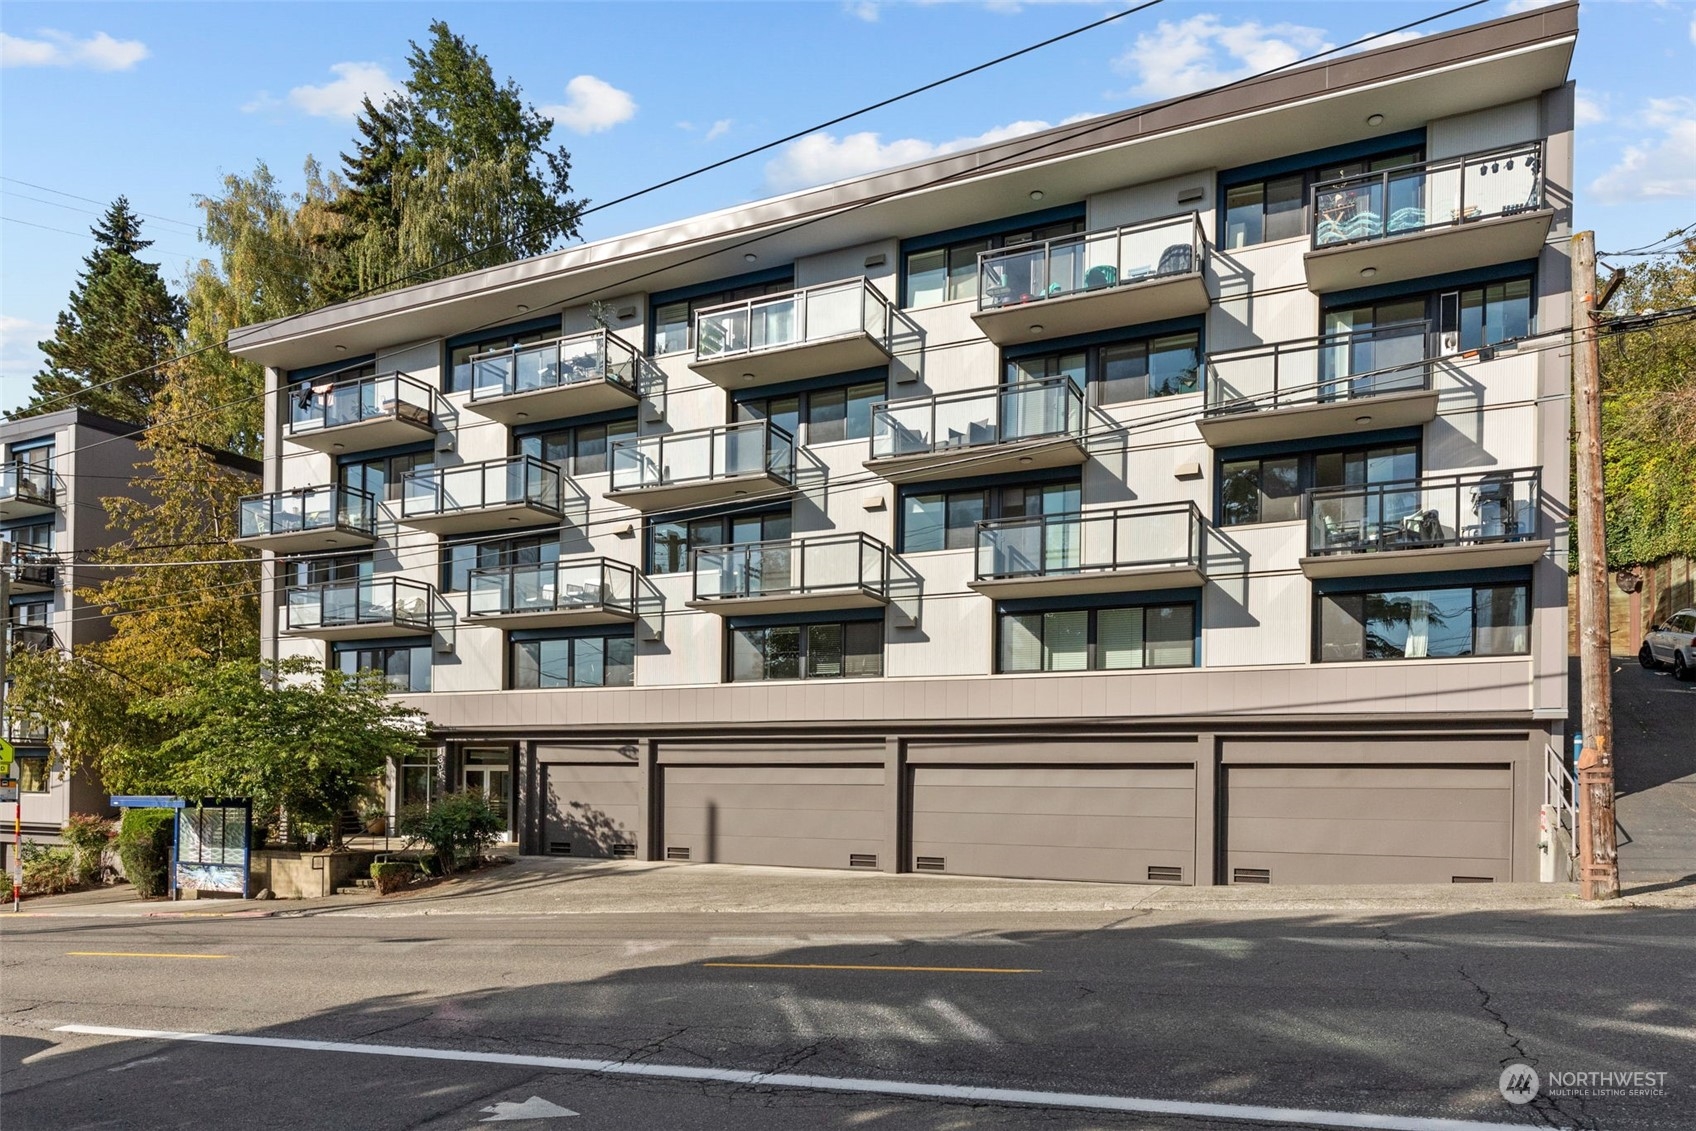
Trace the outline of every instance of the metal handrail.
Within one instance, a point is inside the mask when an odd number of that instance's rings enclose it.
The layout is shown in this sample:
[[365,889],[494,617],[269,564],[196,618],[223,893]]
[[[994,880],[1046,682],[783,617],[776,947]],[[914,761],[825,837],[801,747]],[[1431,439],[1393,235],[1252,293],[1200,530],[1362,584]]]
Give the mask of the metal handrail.
[[1576,858],[1579,851],[1577,832],[1578,810],[1578,789],[1574,776],[1567,768],[1566,762],[1552,742],[1545,742],[1544,805],[1555,809],[1557,819],[1570,833],[1568,849],[1571,857]]
[[[633,566],[602,557],[551,562],[484,567],[472,570],[468,576],[468,615],[473,617],[511,615],[516,613],[557,611],[601,607],[632,614],[636,612],[636,574]],[[535,578],[536,601],[521,600],[519,591],[527,578]],[[593,582],[576,582],[567,577],[571,574],[596,577]],[[491,602],[484,598],[491,593],[495,599]]]
[[[1542,208],[1545,184],[1542,140],[1326,180],[1313,185],[1309,199],[1312,248],[1334,248],[1399,235],[1404,235]],[[1523,173],[1531,177],[1523,191],[1510,186],[1505,192],[1499,187],[1505,175],[1510,182],[1525,184]],[[1449,174],[1454,174],[1452,195],[1447,195]],[[1403,203],[1392,208],[1399,194]],[[1522,175],[1514,177],[1516,162]]]
[[[894,307],[869,278],[857,277],[734,301],[695,312],[695,355],[698,362],[734,357],[862,333],[873,337],[887,353],[891,348]],[[845,320],[837,309],[815,310],[822,298],[858,291],[852,317]],[[792,320],[786,326],[770,315],[783,313],[785,306]],[[716,333],[707,333],[710,324]]]
[[[795,478],[795,440],[788,431],[764,419],[702,429],[617,438],[609,442],[610,488],[615,491],[702,481],[765,472],[792,486]],[[674,471],[667,452],[684,448],[685,456],[704,445],[706,458],[699,471]],[[733,449],[741,447],[735,440],[756,432],[760,433],[760,464],[743,457]]]
[[[1431,389],[1433,362],[1442,358],[1441,342],[1430,321],[1421,319],[1386,324],[1361,331],[1336,333],[1209,353],[1205,415],[1210,415],[1255,409],[1276,409],[1301,404],[1351,400],[1390,392]],[[1248,393],[1229,380],[1227,367],[1270,360],[1270,386]],[[1418,342],[1420,358],[1395,359],[1379,365],[1377,355],[1384,343],[1409,343]],[[1364,354],[1363,368],[1354,369],[1356,358]],[[1294,381],[1287,380],[1286,369],[1295,368]]]
[[651,365],[641,351],[605,327],[542,342],[503,347],[471,356],[466,362],[472,369],[470,404],[548,389],[604,381],[639,395]]
[[[1067,375],[920,397],[872,402],[870,450],[873,459],[926,453],[953,448],[1008,443],[1055,436],[1078,436],[1083,432],[1083,392]],[[944,423],[962,425],[964,430],[948,427],[946,441],[942,440],[938,423],[938,408],[954,408],[980,402],[991,406],[988,418],[968,421],[966,412]],[[898,418],[921,409],[925,427],[916,429]],[[1020,409],[1034,401],[1037,412],[1021,413]],[[1034,425],[1016,418],[1034,415]],[[1050,398],[1062,409],[1054,413]]]
[[63,489],[63,478],[52,468],[15,458],[0,465],[0,498],[16,498],[48,506],[56,506],[58,497]]
[[[337,484],[316,486],[243,496],[238,503],[238,538],[246,538],[283,533],[343,528],[374,536],[376,512],[374,495],[365,490]],[[329,500],[327,507],[318,501],[327,496]]]
[[[437,467],[411,472],[402,478],[402,518],[425,517],[489,507],[526,504],[560,512],[564,474],[559,466],[532,455],[520,455],[446,467]],[[469,482],[474,489],[474,498],[463,501],[449,494],[450,483],[457,487]],[[515,477],[513,472],[521,468],[523,474]]]
[[[396,624],[433,628],[436,623],[436,591],[430,584],[399,578],[363,578],[288,587],[284,596],[288,628],[294,630],[368,624]],[[314,619],[296,620],[296,612],[316,614]],[[413,595],[403,602],[402,593]],[[387,602],[380,599],[382,593],[387,593]]]
[[300,381],[288,390],[290,412],[288,430],[291,435],[351,425],[374,419],[411,418],[423,425],[434,427],[438,397],[433,388],[399,370],[387,373],[318,385]]
[[[1201,270],[1206,250],[1205,234],[1197,212],[1147,222],[1060,236],[978,253],[978,308],[982,310],[1042,301],[1076,294],[1155,281],[1164,277],[1189,274]],[[1138,251],[1127,254],[1127,239],[1187,227],[1187,241],[1142,244],[1133,242]],[[1023,289],[1010,286],[1008,262],[1026,258],[1032,262]],[[1091,254],[1096,248],[1110,243],[1109,254]]]
[[[985,580],[1114,571],[1141,568],[1190,566],[1204,568],[1204,521],[1199,506],[1192,501],[977,521],[975,580]],[[1149,530],[1150,521],[1173,515],[1183,515],[1182,553],[1162,552],[1174,548],[1174,538],[1162,539]],[[1106,527],[1105,541],[1096,533]]]
[[[1524,468],[1467,474],[1434,476],[1331,487],[1311,488],[1304,492],[1304,506],[1308,519],[1307,554],[1314,556],[1338,555],[1523,541],[1536,538],[1540,469]],[[1462,494],[1470,488],[1473,523],[1464,523]]]
[[[892,549],[884,543],[862,532],[807,538],[790,538],[720,544],[695,548],[691,553],[694,599],[699,600],[804,594],[828,589],[863,588],[887,596],[891,578]],[[832,573],[830,581],[816,582],[817,572],[831,567],[817,564],[823,550],[843,546],[855,547],[853,576]],[[721,583],[717,591],[702,593],[702,577],[716,577]],[[810,562],[816,579],[808,581]],[[777,584],[767,584],[768,579],[775,579]]]

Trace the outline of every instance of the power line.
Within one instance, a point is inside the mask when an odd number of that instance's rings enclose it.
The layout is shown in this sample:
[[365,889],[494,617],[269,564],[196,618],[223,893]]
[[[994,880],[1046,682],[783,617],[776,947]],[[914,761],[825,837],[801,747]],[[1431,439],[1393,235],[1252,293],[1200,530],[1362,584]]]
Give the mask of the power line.
[[[56,233],[69,235],[86,240],[90,234],[41,224],[9,216],[0,215],[0,221],[17,224]],[[168,360],[101,383],[63,395],[61,399],[69,398],[107,386],[150,371],[168,363]],[[186,258],[198,258],[198,255],[161,247],[157,251],[164,254]]]
[[[47,186],[7,176],[0,176],[0,180],[45,192],[109,208],[116,201],[101,201]],[[135,215],[197,231],[198,225],[164,216],[132,209]],[[93,213],[100,216],[105,213]]]

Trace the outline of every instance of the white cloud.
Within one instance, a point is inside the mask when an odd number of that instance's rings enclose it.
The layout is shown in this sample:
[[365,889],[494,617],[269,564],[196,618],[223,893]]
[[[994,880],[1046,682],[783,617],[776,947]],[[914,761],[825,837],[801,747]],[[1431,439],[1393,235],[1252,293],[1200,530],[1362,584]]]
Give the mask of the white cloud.
[[1136,77],[1135,95],[1150,99],[1164,99],[1229,82],[1289,63],[1330,46],[1322,29],[1287,23],[1264,25],[1254,20],[1228,25],[1212,14],[1200,14],[1176,23],[1162,20],[1152,32],[1139,33],[1132,47],[1116,60],[1116,66]]
[[36,40],[17,37],[0,32],[0,66],[11,67],[84,67],[101,71],[129,70],[151,53],[144,43],[134,40],[118,40],[103,32],[81,40],[63,32],[43,28]]
[[[329,69],[336,78],[321,85],[303,85],[292,88],[284,101],[289,105],[312,116],[351,118],[358,113],[366,95],[379,104],[390,94],[400,90],[400,85],[379,63],[351,61],[332,64]],[[276,108],[285,104],[262,93],[256,100],[242,107],[249,112]]]
[[874,0],[844,0],[843,10],[846,14],[863,21],[873,23],[878,22],[880,15],[880,4]]
[[[0,376],[24,382],[44,365],[45,359],[37,348],[37,343],[52,336],[54,329],[52,325],[10,315],[0,315]],[[8,399],[5,404],[9,407],[12,401]]]
[[592,75],[578,75],[566,84],[567,103],[540,107],[541,112],[572,131],[582,134],[604,131],[632,118],[638,107],[631,95]]
[[1617,204],[1635,200],[1696,200],[1696,98],[1682,96],[1662,99],[1650,99],[1637,119],[1651,133],[1636,144],[1627,145],[1617,163],[1590,184],[1590,192],[1603,203]]
[[[883,142],[878,133],[866,131],[838,137],[827,132],[813,133],[790,144],[765,166],[767,185],[778,191],[832,182],[884,168],[888,168],[1001,141],[1050,128],[1050,123],[1039,120],[1022,120],[994,128],[979,135],[938,143],[916,138],[904,138]],[[1078,115],[1064,121],[1077,121],[1090,115]]]
[[704,140],[710,142],[728,133],[734,124],[734,120],[726,118],[714,121],[706,133]]
[[1604,123],[1610,119],[1604,101],[1602,102],[1580,95],[1575,97],[1574,108],[1575,124],[1580,127]]

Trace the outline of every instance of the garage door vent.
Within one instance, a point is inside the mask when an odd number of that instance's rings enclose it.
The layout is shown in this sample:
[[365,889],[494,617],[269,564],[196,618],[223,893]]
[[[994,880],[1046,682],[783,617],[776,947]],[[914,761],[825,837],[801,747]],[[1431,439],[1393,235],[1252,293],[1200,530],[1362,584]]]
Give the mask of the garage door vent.
[[666,850],[666,859],[669,861],[690,861],[691,851],[689,847],[680,847],[668,846]]
[[915,870],[941,872],[946,870],[946,861],[944,857],[924,856],[917,856],[915,860]]
[[627,843],[616,843],[611,846],[611,853],[614,858],[634,858],[636,855],[636,845]]
[[566,842],[549,842],[548,851],[549,855],[564,856],[572,855],[572,843],[568,841]]
[[1244,868],[1233,868],[1232,883],[1245,884],[1269,884],[1271,880],[1269,869]]
[[1182,868],[1169,866],[1151,866],[1147,867],[1147,879],[1152,882],[1176,884],[1182,883]]
[[1451,876],[1451,882],[1456,884],[1469,883],[1494,883],[1493,877],[1466,876]]
[[849,868],[863,868],[876,869],[878,865],[878,857],[874,854],[849,854]]

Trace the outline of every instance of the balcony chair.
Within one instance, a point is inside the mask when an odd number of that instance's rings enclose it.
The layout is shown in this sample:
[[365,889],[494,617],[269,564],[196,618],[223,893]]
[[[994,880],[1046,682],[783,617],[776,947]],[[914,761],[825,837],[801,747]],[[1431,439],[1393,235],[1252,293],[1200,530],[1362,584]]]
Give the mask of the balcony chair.
[[1189,244],[1175,244],[1168,247],[1161,256],[1157,270],[1158,275],[1190,273],[1194,270],[1194,248]]
[[1116,285],[1118,281],[1118,273],[1115,267],[1108,265],[1098,265],[1089,269],[1084,278],[1085,289],[1099,289]]

